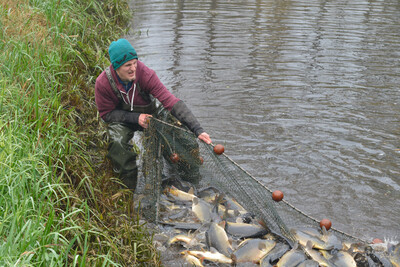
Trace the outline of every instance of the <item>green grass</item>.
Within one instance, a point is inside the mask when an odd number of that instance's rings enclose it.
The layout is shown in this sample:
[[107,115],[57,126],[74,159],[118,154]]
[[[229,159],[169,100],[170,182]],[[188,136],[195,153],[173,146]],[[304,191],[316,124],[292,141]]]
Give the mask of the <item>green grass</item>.
[[159,256],[151,244],[151,236],[144,225],[139,224],[139,215],[132,212],[132,194],[120,189],[119,185],[111,179],[110,169],[104,157],[105,151],[104,131],[98,117],[94,102],[94,80],[108,63],[107,50],[109,43],[123,33],[130,16],[126,2],[114,0],[34,0],[28,1],[0,0],[0,266],[106,266],[159,265]]

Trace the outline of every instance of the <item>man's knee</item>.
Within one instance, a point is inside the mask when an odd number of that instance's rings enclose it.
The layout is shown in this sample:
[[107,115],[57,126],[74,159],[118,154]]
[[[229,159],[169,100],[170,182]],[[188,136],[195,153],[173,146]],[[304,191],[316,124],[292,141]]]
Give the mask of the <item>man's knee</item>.
[[123,173],[128,173],[133,172],[135,169],[137,174],[137,163],[136,165],[137,154],[133,147],[129,142],[133,138],[134,132],[132,128],[125,124],[119,123],[112,123],[108,125],[107,130],[109,138],[108,151],[107,156],[111,161],[116,172]]

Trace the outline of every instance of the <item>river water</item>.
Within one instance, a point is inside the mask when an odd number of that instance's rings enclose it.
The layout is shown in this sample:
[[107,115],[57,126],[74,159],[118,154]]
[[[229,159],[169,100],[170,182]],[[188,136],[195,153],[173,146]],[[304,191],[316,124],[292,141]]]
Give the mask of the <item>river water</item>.
[[278,189],[284,192],[285,200],[316,219],[329,218],[335,228],[365,240],[376,238],[400,240],[400,2],[396,0],[377,1],[347,0],[310,0],[288,1],[256,0],[240,1],[218,0],[184,1],[129,0],[134,13],[130,33],[127,37],[134,46],[141,60],[155,71],[167,88],[187,104],[213,139],[214,144],[223,143],[227,155],[272,190]]

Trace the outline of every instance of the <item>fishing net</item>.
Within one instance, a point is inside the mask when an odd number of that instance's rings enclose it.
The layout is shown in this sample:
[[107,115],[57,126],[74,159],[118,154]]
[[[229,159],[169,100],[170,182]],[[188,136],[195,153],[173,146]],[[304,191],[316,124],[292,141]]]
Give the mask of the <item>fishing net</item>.
[[[272,199],[272,191],[233,161],[225,153],[215,154],[213,145],[208,145],[200,141],[185,127],[165,110],[160,109],[150,122],[149,128],[145,130],[143,137],[143,146],[145,150],[143,156],[143,186],[138,193],[146,196],[147,208],[142,210],[149,221],[158,222],[158,204],[163,188],[163,181],[170,179],[174,175],[193,184],[198,189],[210,187],[216,188],[243,206],[247,211],[255,216],[272,232],[286,239],[292,246],[295,242],[295,238],[289,230],[293,228],[306,227],[320,229],[320,222],[304,213],[284,200],[277,202]],[[338,237],[349,242],[366,242],[334,228],[330,228]],[[175,162],[173,155],[177,154],[179,159]],[[169,169],[171,174],[165,174],[165,169]]]

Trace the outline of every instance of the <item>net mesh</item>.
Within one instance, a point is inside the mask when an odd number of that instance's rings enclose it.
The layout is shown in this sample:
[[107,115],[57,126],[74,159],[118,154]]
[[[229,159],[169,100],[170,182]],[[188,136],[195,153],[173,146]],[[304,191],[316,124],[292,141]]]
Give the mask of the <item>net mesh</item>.
[[[143,144],[145,150],[143,156],[143,165],[144,185],[139,193],[146,197],[147,208],[142,210],[149,221],[158,222],[158,204],[163,188],[163,181],[170,179],[174,175],[193,184],[198,189],[210,187],[214,187],[239,203],[249,212],[256,216],[260,222],[272,232],[286,239],[292,246],[295,242],[295,237],[291,234],[290,229],[304,227],[320,229],[320,222],[299,210],[285,200],[277,202],[272,199],[272,191],[237,164],[224,153],[216,155],[213,145],[208,145],[200,141],[184,126],[166,111],[161,109],[158,114],[151,119],[149,128],[144,131]],[[332,227],[331,230],[344,241],[367,243],[362,240]],[[164,169],[173,170],[169,174],[165,174]],[[178,155],[178,161],[174,161],[174,154]]]

